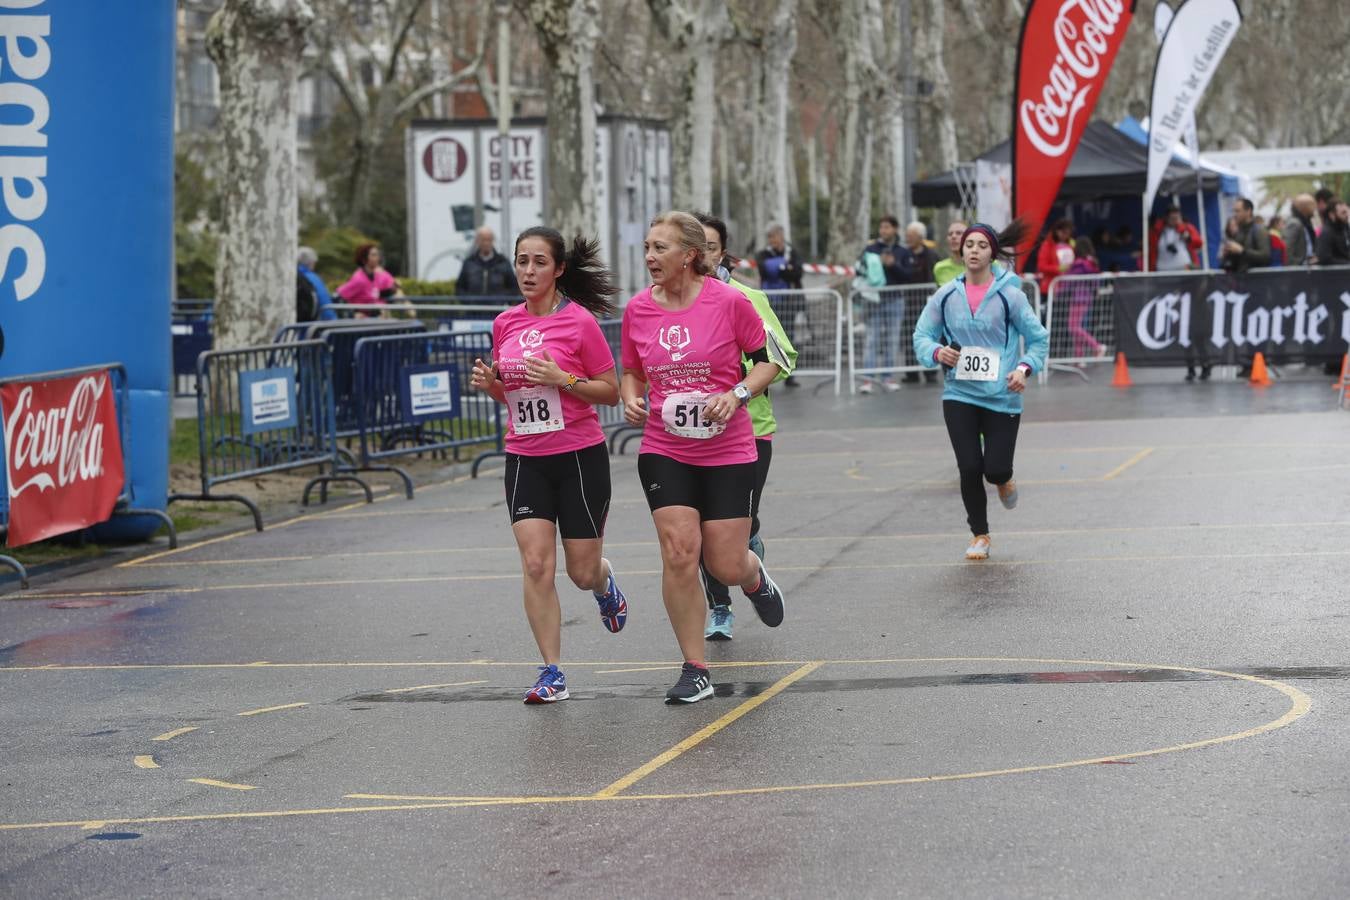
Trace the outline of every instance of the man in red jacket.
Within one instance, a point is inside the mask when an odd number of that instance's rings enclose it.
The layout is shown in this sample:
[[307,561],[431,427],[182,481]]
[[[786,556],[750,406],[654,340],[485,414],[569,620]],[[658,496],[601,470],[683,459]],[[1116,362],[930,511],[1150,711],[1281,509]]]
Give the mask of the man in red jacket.
[[1154,222],[1150,235],[1149,269],[1153,271],[1177,271],[1200,268],[1199,254],[1203,241],[1196,227],[1184,221],[1179,207],[1174,206],[1169,208],[1164,218]]

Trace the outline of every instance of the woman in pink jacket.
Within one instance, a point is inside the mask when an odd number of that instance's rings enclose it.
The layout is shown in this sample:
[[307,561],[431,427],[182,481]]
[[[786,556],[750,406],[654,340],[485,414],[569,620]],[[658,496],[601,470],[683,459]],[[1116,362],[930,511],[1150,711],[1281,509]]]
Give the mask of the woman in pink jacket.
[[[365,305],[384,306],[389,298],[402,295],[397,281],[381,266],[382,256],[379,247],[373,243],[366,243],[359,246],[354,255],[357,268],[346,282],[336,292],[345,303]],[[375,317],[377,312],[357,314],[365,317]]]

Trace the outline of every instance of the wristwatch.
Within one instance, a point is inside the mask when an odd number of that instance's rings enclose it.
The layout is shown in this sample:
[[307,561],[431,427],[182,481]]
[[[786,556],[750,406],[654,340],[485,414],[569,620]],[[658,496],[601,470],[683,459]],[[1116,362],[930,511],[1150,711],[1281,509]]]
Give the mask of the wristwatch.
[[567,372],[567,382],[562,386],[564,390],[572,391],[579,380],[576,375]]
[[732,388],[732,393],[743,407],[751,397],[751,393],[748,387],[743,383],[739,383]]

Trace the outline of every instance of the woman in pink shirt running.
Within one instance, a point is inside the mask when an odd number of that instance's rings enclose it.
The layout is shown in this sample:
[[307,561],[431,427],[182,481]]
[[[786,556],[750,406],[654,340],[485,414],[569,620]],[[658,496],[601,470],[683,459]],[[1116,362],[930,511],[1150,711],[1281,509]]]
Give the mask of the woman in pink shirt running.
[[[623,371],[621,391],[626,421],[644,429],[637,467],[658,534],[663,559],[662,596],[684,659],[680,679],[667,693],[667,703],[693,703],[713,693],[704,656],[705,603],[699,576],[699,559],[720,583],[740,585],[765,624],[775,628],[783,619],[783,594],[748,547],[757,453],[747,401],[764,390],[780,372],[769,359],[763,322],[741,293],[708,274],[705,233],[697,220],[685,212],[666,212],[653,220],[643,247],[652,285],[632,298],[624,311],[621,340]],[[742,353],[755,363],[747,375],[741,367]]]
[[525,301],[497,316],[493,324],[493,363],[475,360],[470,384],[506,405],[510,425],[506,439],[505,493],[523,570],[525,612],[544,662],[535,685],[523,697],[526,704],[550,703],[569,698],[564,674],[559,668],[562,612],[555,584],[557,534],[561,533],[567,573],[577,587],[594,593],[603,626],[615,634],[626,624],[627,600],[615,582],[613,567],[602,557],[603,533],[610,501],[609,458],[595,405],[614,405],[619,395],[615,363],[596,317],[613,315],[614,278],[599,260],[598,243],[577,236],[568,250],[561,234],[552,228],[534,227],[521,233],[515,245],[514,268]]

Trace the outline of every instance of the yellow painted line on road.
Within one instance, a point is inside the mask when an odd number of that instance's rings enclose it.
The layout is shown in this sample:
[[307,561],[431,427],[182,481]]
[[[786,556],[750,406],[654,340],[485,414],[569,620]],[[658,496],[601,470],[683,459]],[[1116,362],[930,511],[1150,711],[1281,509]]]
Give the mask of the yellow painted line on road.
[[488,683],[488,680],[473,680],[450,683],[438,684],[429,684],[403,688],[385,690],[380,693],[393,694],[412,692],[424,690],[481,684]]
[[[282,703],[281,706],[266,706],[261,708],[261,710],[249,710],[242,712],[235,712],[235,715],[261,715],[265,712],[278,712],[282,710],[296,710],[303,706],[309,706],[309,703]],[[258,667],[258,665],[267,665],[267,663],[250,663],[251,667]]]
[[[214,585],[180,588],[131,589],[114,591],[55,592],[26,595],[13,600],[35,601],[86,597],[127,596],[344,587],[370,585],[442,584],[485,581],[519,580],[519,573],[359,579],[318,580]],[[1235,560],[1340,558],[1350,556],[1350,550],[1284,551],[1211,554],[1149,554],[1106,556],[1070,556],[1040,559],[993,559],[978,562],[979,567],[1054,566],[1096,563],[1171,562],[1193,562]],[[773,566],[773,572],[893,571],[897,570],[970,567],[973,563],[963,560],[935,560],[900,563],[868,564],[830,563],[815,565]],[[625,576],[660,576],[662,572],[656,569],[625,569]],[[566,573],[558,573],[557,578],[563,579]]]
[[144,754],[146,755],[136,755],[133,760],[133,764],[138,768],[143,769],[157,769],[161,767],[155,761],[152,755]]
[[163,742],[171,740],[176,737],[197,730],[198,726],[188,726],[166,732],[151,739],[152,741]]
[[190,782],[213,787],[239,791],[247,791],[256,789],[256,786],[234,783],[208,778],[192,778],[187,780]]
[[[1163,531],[1261,531],[1292,528],[1309,529],[1350,527],[1350,520],[1297,522],[1259,522],[1125,526],[1093,526],[1047,529],[1017,529],[1018,537],[1108,534],[1152,533]],[[362,557],[397,557],[478,554],[498,552],[515,557],[519,550],[513,545],[503,545],[475,547],[408,549],[349,552],[300,556],[254,557],[193,561],[180,561],[147,563],[144,568],[192,567],[203,565],[244,565],[299,561],[324,561]],[[830,542],[946,540],[969,537],[966,532],[930,532],[910,533],[815,535],[811,536],[777,535],[772,538],[774,543],[813,543]],[[606,549],[657,547],[657,540],[641,541],[605,541]],[[53,596],[43,593],[42,598]]]
[[[286,704],[262,708],[236,713],[236,716],[243,717],[248,717],[273,712],[304,707],[310,705],[306,702],[296,702],[294,703]],[[255,666],[258,664],[251,664]]]
[[783,691],[792,684],[819,668],[822,662],[814,661],[806,664],[780,679],[760,694],[750,698],[706,726],[636,769],[597,792],[594,797],[601,799],[615,797],[631,786],[730,725]]
[[861,474],[861,466],[852,466],[844,471],[844,473],[849,479],[860,481],[871,481],[870,477]]
[[1154,447],[1147,447],[1137,453],[1129,459],[1106,474],[1102,478],[1103,481],[1109,481],[1114,479],[1153,453]]
[[657,671],[679,670],[681,666],[677,664],[670,664],[666,665],[644,666],[643,667],[596,670],[595,674],[612,674],[646,672]]

